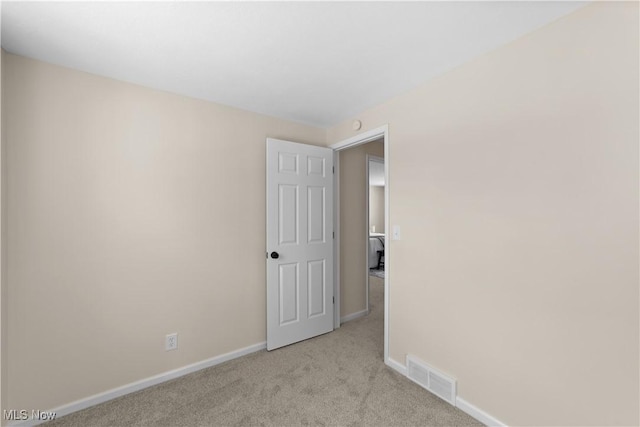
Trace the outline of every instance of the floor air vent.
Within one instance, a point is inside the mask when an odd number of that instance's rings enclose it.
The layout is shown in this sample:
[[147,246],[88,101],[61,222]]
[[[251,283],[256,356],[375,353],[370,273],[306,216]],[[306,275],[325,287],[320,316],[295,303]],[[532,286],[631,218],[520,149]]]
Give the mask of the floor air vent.
[[455,406],[456,404],[456,380],[436,370],[413,356],[408,355],[406,359],[407,367],[407,377],[442,399]]

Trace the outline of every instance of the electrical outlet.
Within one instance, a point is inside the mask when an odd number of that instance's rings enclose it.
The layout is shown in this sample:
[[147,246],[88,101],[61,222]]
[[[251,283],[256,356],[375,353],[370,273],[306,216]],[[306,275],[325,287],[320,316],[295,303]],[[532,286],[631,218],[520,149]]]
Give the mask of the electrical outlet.
[[178,335],[177,333],[174,333],[166,335],[165,344],[165,349],[166,351],[173,350],[177,349],[178,345]]

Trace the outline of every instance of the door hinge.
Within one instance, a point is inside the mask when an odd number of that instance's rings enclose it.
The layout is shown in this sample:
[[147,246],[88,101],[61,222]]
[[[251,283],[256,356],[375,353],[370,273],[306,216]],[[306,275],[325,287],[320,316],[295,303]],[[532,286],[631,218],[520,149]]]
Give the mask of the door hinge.
[[333,239],[335,239],[335,231],[332,232]]
[[332,166],[332,173],[335,174],[335,166]]
[[335,295],[333,298],[333,304],[335,304]]

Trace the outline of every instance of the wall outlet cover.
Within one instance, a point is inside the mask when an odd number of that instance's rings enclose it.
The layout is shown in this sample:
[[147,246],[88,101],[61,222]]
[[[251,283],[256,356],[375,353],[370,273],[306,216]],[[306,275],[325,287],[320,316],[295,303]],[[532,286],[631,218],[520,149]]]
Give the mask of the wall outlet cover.
[[177,349],[178,345],[178,335],[177,333],[174,333],[166,335],[165,344],[165,350],[168,351]]

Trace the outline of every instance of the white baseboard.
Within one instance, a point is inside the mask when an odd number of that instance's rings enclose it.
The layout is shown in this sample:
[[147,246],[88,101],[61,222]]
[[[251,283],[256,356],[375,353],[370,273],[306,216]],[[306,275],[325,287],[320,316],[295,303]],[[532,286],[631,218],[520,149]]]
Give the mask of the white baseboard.
[[456,401],[456,406],[461,410],[469,415],[487,426],[503,427],[507,427],[507,425],[461,398],[457,396]]
[[[234,359],[259,351],[266,349],[266,342],[262,342],[208,359],[138,381],[81,399],[48,411],[56,413],[56,418],[64,416],[113,399],[128,394],[204,369]],[[44,423],[44,421],[29,419],[6,424],[9,426],[33,426]]]
[[364,316],[368,314],[367,310],[366,309],[361,311],[350,314],[343,317],[341,317],[341,324]]
[[386,365],[390,367],[404,376],[407,376],[407,370],[406,366],[390,358],[387,358],[389,359],[385,361]]

